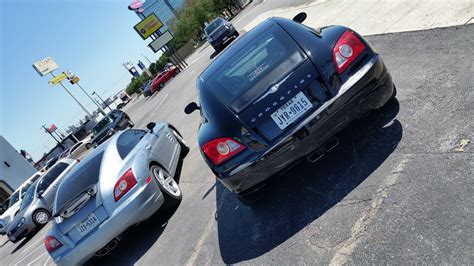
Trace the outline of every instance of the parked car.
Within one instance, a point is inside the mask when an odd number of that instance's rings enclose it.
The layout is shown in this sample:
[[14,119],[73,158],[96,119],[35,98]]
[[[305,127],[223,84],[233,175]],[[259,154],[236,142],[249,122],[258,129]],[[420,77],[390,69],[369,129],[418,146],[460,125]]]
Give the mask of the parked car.
[[65,151],[60,155],[60,158],[70,158],[74,159],[79,157],[80,155],[86,151],[87,151],[86,142],[82,141],[79,141]]
[[314,29],[301,24],[307,14],[301,13],[292,20],[280,18],[271,18],[264,21],[234,43],[208,66],[199,77],[197,83],[200,106],[191,102],[185,109],[186,114],[200,108],[202,118],[198,134],[198,146],[206,162],[222,183],[245,203],[251,203],[257,190],[265,185],[269,178],[291,166],[294,162],[303,157],[314,162],[338,144],[335,134],[355,119],[370,111],[381,107],[396,95],[396,90],[389,73],[380,56],[364,38],[351,29],[341,26],[332,26]]
[[151,93],[152,94],[164,88],[165,84],[174,77],[181,71],[178,70],[180,69],[175,66],[171,67],[172,68],[162,70],[153,80],[150,91]]
[[96,147],[106,140],[119,130],[123,130],[128,127],[133,128],[134,124],[126,113],[120,110],[113,110],[93,127],[92,132],[92,141],[85,146],[89,149],[92,147]]
[[218,52],[222,50],[225,46],[228,43],[235,39],[239,36],[238,32],[230,22],[220,17],[215,19],[205,27],[204,31],[208,41],[214,49]]
[[138,223],[148,218],[165,204],[178,204],[182,197],[181,191],[174,177],[179,160],[185,156],[189,149],[179,132],[172,126],[167,123],[163,122],[158,124],[152,123],[148,124],[148,131],[136,129],[131,129],[118,133],[92,152],[81,164],[68,175],[58,188],[54,210],[52,228],[45,238],[44,243],[55,263],[62,265],[72,265],[81,264],[94,255],[102,256],[108,253],[117,243],[117,237],[129,227]]
[[45,225],[50,220],[53,204],[57,189],[63,178],[78,162],[76,159],[64,158],[60,160],[52,167],[26,191],[18,213],[8,226],[7,233],[8,238],[11,242],[15,243],[35,230]]
[[41,172],[37,172],[30,177],[8,198],[6,203],[7,207],[5,211],[0,217],[0,235],[5,235],[8,227],[10,223],[18,212],[20,208],[20,204],[25,196],[26,192],[37,179],[44,173]]
[[153,94],[151,90],[153,82],[153,80],[151,80],[146,83],[146,84],[143,88],[143,95],[146,97],[151,96]]

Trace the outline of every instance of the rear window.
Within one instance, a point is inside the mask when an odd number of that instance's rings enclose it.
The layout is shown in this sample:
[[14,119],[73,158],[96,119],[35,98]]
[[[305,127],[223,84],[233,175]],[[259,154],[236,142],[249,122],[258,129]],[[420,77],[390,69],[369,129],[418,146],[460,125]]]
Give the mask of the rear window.
[[87,160],[76,166],[74,170],[62,181],[60,186],[57,192],[56,199],[56,210],[60,209],[70,200],[74,198],[86,189],[98,182],[100,172],[100,168],[103,155],[103,151],[92,158]]
[[92,129],[94,135],[98,133],[105,128],[114,121],[108,116],[99,121],[99,122],[95,127],[94,125],[93,131]]
[[278,26],[274,25],[258,37],[250,42],[242,49],[235,54],[206,81],[207,86],[223,103],[231,107],[238,112],[242,110],[246,105],[252,101],[264,91],[277,82],[291,71],[305,59],[303,54],[291,37]]
[[138,144],[141,139],[146,133],[146,132],[142,130],[138,130],[130,129],[132,130],[128,130],[121,134],[117,141],[117,149],[120,156],[123,159],[127,156],[134,147]]
[[41,180],[38,186],[37,191],[37,192],[41,191],[45,191],[56,179],[59,175],[60,176],[69,165],[69,164],[62,162],[60,162],[57,164],[47,172]]
[[213,21],[209,24],[207,25],[205,29],[206,35],[208,35],[210,34],[221,25],[224,23],[224,20],[220,18],[217,19]]

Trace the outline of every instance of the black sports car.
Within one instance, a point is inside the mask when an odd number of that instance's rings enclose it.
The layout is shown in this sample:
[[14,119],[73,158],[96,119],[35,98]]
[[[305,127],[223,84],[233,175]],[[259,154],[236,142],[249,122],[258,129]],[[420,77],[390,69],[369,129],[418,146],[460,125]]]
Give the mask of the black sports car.
[[92,130],[93,135],[92,136],[92,142],[86,144],[86,148],[96,147],[102,143],[110,137],[117,131],[126,129],[128,127],[132,128],[135,124],[131,121],[129,116],[125,112],[116,109],[111,111],[110,113],[97,123]]
[[314,29],[300,23],[306,18],[306,13],[300,13],[292,20],[281,18],[270,18],[260,24],[236,41],[203,71],[197,81],[197,86],[200,104],[190,103],[184,111],[188,114],[199,108],[202,118],[198,135],[198,143],[204,159],[220,181],[245,202],[252,193],[262,187],[267,179],[288,167],[297,160],[305,156],[311,161],[315,161],[336,146],[338,142],[334,135],[352,121],[371,110],[382,107],[389,99],[395,97],[396,91],[389,73],[381,58],[368,42],[351,29],[341,26],[332,26]]

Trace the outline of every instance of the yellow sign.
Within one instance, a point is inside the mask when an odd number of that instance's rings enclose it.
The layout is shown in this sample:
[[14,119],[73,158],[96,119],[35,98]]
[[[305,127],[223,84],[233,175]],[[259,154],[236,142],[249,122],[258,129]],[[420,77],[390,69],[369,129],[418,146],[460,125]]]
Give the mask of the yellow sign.
[[70,78],[70,83],[74,85],[75,84],[79,82],[80,80],[80,78],[76,76],[74,76],[71,80]]
[[55,85],[64,80],[67,78],[66,74],[62,73],[61,74],[55,77],[49,81],[49,84],[54,85]]
[[134,26],[134,28],[137,32],[144,40],[150,36],[155,32],[161,27],[163,26],[163,24],[153,12],[152,14],[147,17],[143,20]]

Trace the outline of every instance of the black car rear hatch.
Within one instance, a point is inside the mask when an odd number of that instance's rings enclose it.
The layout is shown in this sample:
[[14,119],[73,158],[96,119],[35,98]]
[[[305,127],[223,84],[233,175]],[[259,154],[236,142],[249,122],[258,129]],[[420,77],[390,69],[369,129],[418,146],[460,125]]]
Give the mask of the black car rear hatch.
[[264,138],[269,144],[289,129],[298,121],[309,114],[311,109],[315,108],[328,97],[322,84],[320,74],[305,54],[289,35],[277,25],[274,25],[237,53],[215,73],[206,82],[211,91],[225,104],[232,113],[238,117],[247,130]]

